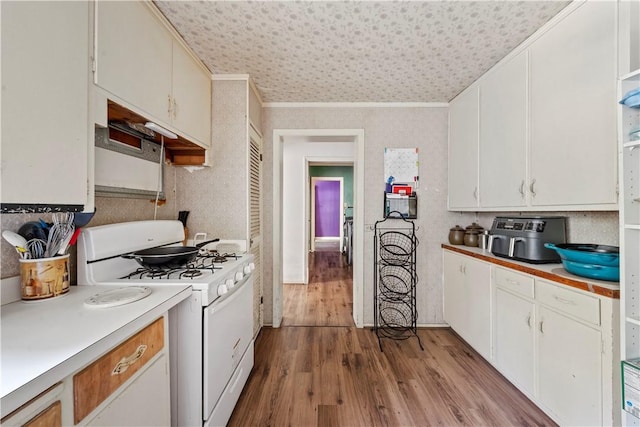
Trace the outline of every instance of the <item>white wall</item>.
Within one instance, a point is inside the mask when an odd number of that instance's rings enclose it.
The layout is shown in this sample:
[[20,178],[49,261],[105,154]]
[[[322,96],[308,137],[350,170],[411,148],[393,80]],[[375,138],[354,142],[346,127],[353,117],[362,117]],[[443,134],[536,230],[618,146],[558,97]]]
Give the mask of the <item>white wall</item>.
[[354,161],[354,144],[350,142],[308,142],[301,139],[284,140],[283,149],[283,187],[282,191],[283,199],[283,243],[283,283],[305,283],[305,265],[307,261],[307,254],[305,248],[305,238],[307,234],[305,209],[307,208],[306,204],[305,193],[308,189],[308,182],[306,158],[313,158],[314,162],[325,158],[335,160],[339,158],[345,161]]

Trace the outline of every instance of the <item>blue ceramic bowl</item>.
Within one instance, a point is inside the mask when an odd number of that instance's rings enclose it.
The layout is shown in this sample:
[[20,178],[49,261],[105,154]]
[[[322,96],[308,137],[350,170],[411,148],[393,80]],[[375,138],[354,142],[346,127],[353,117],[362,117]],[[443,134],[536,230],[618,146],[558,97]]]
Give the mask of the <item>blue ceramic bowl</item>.
[[579,276],[600,280],[611,281],[619,281],[620,275],[619,266],[610,266],[589,264],[571,261],[563,259],[562,262],[565,269],[569,272]]
[[612,266],[619,267],[619,248],[614,246],[591,244],[560,244],[544,243],[546,248],[556,250],[562,260],[566,260],[574,262],[592,265]]

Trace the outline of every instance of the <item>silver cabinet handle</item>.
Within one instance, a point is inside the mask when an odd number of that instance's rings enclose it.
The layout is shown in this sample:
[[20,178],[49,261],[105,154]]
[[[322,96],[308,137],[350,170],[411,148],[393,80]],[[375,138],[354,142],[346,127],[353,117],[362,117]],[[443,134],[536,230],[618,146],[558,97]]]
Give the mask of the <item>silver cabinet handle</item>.
[[526,197],[525,196],[525,180],[522,180],[519,188],[519,192],[522,198]]
[[532,317],[530,313],[529,314],[527,318],[526,322],[529,328],[531,329],[532,325],[531,323],[531,319]]
[[535,197],[536,196],[535,187],[536,179],[533,179],[531,182],[529,189],[532,195],[533,196]]
[[511,279],[507,279],[509,278],[505,279],[506,282],[516,286],[520,286],[520,283],[518,281]]
[[172,114],[172,99],[170,93],[168,96],[168,107],[167,112],[169,116],[170,118]]
[[563,298],[557,295],[553,295],[553,298],[557,301],[563,304],[570,305],[576,305],[575,301],[569,299]]
[[539,329],[540,333],[544,334],[543,323],[543,321],[540,321],[539,325]]
[[477,185],[474,189],[474,193],[473,193],[475,201],[476,200],[478,200],[478,189]]

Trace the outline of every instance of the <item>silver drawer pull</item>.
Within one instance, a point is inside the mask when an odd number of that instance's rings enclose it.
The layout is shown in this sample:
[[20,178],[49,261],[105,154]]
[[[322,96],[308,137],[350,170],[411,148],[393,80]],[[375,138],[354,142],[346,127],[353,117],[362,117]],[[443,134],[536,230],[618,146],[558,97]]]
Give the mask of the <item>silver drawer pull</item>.
[[572,300],[563,298],[559,296],[555,295],[553,295],[553,298],[559,302],[568,305],[576,305],[576,303]]
[[517,286],[520,286],[520,283],[518,281],[510,279],[505,279],[506,282]]
[[147,345],[141,344],[136,350],[133,354],[127,357],[123,357],[116,365],[112,371],[111,375],[118,375],[124,372],[133,364],[139,360],[147,349]]

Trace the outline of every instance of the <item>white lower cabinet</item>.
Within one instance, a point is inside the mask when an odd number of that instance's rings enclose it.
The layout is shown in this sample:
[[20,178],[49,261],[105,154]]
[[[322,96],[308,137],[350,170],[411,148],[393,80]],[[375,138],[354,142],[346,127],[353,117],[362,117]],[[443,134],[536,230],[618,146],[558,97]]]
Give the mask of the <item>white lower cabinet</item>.
[[445,319],[457,333],[485,358],[490,358],[491,344],[491,323],[490,319],[491,307],[490,274],[490,264],[461,255],[444,251],[444,274],[445,278],[444,297],[444,315]]
[[602,425],[620,425],[620,374],[618,345],[619,327],[619,300],[574,288],[548,279],[549,273],[542,274],[543,278],[444,249],[444,318],[455,331],[510,381],[555,421],[561,425],[583,426]]
[[618,301],[573,289],[567,286],[494,265],[492,274],[494,291],[494,358],[491,363],[560,425],[575,425],[583,426],[615,424],[617,399],[613,387],[618,375],[616,349],[612,338],[617,335]]

